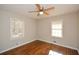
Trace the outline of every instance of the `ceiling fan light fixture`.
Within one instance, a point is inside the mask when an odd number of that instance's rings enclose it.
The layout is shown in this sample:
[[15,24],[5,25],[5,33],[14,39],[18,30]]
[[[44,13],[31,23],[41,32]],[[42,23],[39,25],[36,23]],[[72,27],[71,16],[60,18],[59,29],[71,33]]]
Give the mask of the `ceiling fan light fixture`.
[[41,15],[45,14],[44,15],[48,16],[49,14],[50,13],[46,12],[54,9],[54,7],[44,8],[44,6],[42,6],[39,4],[35,4],[36,6],[36,10],[34,11],[30,11],[33,12],[37,12],[37,16]]
[[38,13],[41,15],[44,13],[41,11]]

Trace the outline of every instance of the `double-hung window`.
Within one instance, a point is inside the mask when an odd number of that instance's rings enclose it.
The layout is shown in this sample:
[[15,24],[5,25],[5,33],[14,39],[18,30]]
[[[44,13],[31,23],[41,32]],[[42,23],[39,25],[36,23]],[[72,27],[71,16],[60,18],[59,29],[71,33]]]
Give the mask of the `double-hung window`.
[[63,26],[61,25],[63,25],[61,21],[55,21],[53,22],[52,23],[52,36],[55,37],[62,37],[63,36],[63,32],[62,34],[63,30]]
[[22,20],[15,18],[11,18],[10,20],[10,24],[11,34],[11,38],[22,38],[24,35],[24,22]]

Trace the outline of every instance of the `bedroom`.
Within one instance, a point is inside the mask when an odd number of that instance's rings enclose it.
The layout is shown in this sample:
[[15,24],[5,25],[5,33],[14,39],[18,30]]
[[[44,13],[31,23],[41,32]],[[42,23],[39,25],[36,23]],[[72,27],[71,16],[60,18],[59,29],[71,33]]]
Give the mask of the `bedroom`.
[[[44,14],[37,16],[38,13],[37,12],[33,13],[29,13],[29,11],[33,11],[36,10],[36,5],[34,4],[3,4],[1,5],[0,3],[0,53],[2,53],[15,48],[26,44],[27,45],[31,42],[38,41],[38,42],[40,41],[48,43],[53,44],[64,47],[72,49],[77,50],[78,53],[79,51],[79,30],[78,32],[79,28],[79,5],[77,4],[42,4],[40,5],[45,7],[44,8],[52,7],[53,5],[54,9],[49,11],[48,10],[49,15],[44,15]],[[57,27],[52,26],[54,25]],[[56,48],[59,49],[59,47]],[[58,30],[60,31],[57,31]],[[59,34],[56,34],[57,33]]]

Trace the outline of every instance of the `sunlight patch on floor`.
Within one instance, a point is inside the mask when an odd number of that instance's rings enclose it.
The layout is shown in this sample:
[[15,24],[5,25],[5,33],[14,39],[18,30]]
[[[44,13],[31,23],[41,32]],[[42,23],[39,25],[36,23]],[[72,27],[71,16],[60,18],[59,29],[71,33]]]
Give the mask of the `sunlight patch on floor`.
[[50,50],[48,55],[64,55],[55,51]]

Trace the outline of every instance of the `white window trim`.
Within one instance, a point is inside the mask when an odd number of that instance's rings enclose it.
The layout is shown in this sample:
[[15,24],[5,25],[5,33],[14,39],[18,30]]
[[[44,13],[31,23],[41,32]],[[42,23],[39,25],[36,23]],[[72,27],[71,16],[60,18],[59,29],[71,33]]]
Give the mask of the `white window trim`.
[[[12,24],[12,20],[15,21],[13,20],[19,21],[25,23],[23,21],[17,18],[10,18],[10,34],[11,32],[10,37],[12,39],[23,38],[24,36],[24,24],[21,25],[23,25],[22,30],[23,28],[22,33],[17,33],[17,35],[13,34],[12,29],[13,31]],[[13,25],[14,25],[14,24],[13,23]]]
[[57,36],[53,36],[52,33],[52,29],[53,31],[52,26],[54,22],[56,23],[56,21],[54,21],[51,23],[51,34],[52,38],[63,38],[63,21],[60,20],[60,21],[58,19],[57,23],[59,21],[60,23],[61,21],[62,27],[61,31],[62,29],[62,36],[61,37]]

